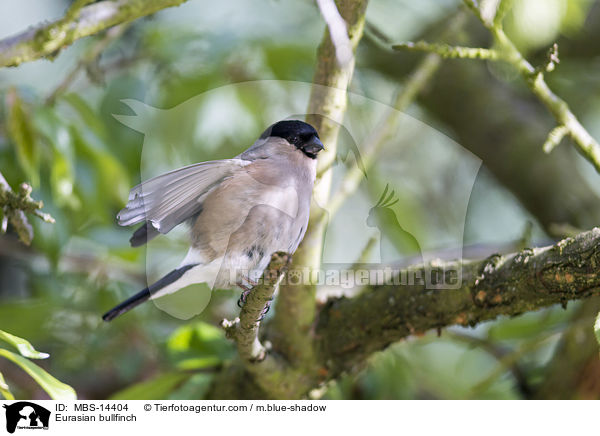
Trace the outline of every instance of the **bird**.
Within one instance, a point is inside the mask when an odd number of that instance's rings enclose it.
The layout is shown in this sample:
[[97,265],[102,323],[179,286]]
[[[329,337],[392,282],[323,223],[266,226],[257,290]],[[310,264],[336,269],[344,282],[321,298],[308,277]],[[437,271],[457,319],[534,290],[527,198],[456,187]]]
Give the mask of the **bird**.
[[138,247],[184,223],[189,225],[189,250],[177,268],[107,312],[102,317],[104,321],[110,321],[146,301],[168,295],[195,283],[206,283],[210,289],[228,289],[238,286],[248,292],[267,266],[273,253],[280,251],[293,254],[304,237],[308,223],[312,192],[316,177],[317,155],[324,147],[317,131],[311,124],[298,120],[283,120],[270,125],[248,149],[233,158],[196,163],[156,176],[132,188],[126,206],[117,214],[117,223],[121,226],[141,224],[130,239],[131,246]]

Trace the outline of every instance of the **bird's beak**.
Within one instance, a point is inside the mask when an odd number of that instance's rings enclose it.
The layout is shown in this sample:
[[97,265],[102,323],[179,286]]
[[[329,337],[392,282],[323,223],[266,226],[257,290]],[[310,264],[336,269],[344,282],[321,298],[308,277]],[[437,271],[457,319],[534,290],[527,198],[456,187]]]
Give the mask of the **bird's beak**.
[[324,149],[324,147],[320,139],[315,136],[316,137],[313,137],[311,141],[306,144],[303,148],[307,153],[315,155],[320,151]]

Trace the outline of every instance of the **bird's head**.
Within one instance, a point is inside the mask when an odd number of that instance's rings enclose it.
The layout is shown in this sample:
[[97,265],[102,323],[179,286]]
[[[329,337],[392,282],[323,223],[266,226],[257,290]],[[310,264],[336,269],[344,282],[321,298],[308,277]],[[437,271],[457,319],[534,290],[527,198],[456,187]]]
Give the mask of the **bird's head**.
[[316,159],[318,152],[324,149],[324,147],[315,128],[309,124],[298,120],[283,120],[272,125],[261,135],[261,139],[265,139],[269,137],[278,137],[284,139],[301,151],[308,157],[312,159]]

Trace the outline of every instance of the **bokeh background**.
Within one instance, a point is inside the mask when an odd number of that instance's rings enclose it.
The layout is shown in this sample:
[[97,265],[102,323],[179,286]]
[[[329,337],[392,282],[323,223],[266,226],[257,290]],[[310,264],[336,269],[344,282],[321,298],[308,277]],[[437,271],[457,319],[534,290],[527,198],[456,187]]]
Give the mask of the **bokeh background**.
[[[24,246],[12,231],[0,237],[0,329],[24,338],[51,357],[36,363],[73,388],[82,399],[202,399],[214,373],[235,351],[217,326],[221,318],[235,316],[238,291],[216,292],[206,312],[189,320],[175,319],[149,303],[108,325],[100,321],[102,312],[146,285],[147,269],[162,263],[167,271],[180,260],[157,241],[160,263],[147,262],[147,250],[129,248],[130,230],[117,227],[114,216],[124,206],[129,188],[148,176],[189,163],[234,156],[248,147],[269,123],[301,112],[306,105],[318,47],[325,26],[316,5],[308,1],[209,2],[193,0],[101,35],[80,40],[52,60],[40,60],[0,70],[0,170],[12,187],[27,180],[57,223],[51,225],[31,217],[35,235],[31,247]],[[392,207],[397,221],[417,239],[422,251],[445,258],[476,257],[552,243],[556,239],[597,225],[600,221],[600,177],[566,140],[548,156],[541,146],[555,122],[513,71],[498,64],[467,60],[447,60],[405,114],[369,170],[369,178],[331,220],[324,249],[326,262],[351,263],[371,237],[377,239],[370,260],[410,263],[413,256],[393,221],[374,228],[363,225],[387,184],[400,201]],[[600,361],[592,327],[600,302],[592,299],[482,324],[473,329],[453,328],[408,339],[374,355],[362,371],[345,376],[320,392],[324,399],[600,398]],[[341,150],[361,149],[362,139],[377,122],[422,55],[390,51],[390,43],[421,39],[435,40],[461,7],[459,0],[372,0],[368,7],[366,34],[359,46],[346,123],[353,133],[341,133]],[[522,0],[515,3],[506,20],[506,31],[533,64],[543,62],[548,47],[558,41],[561,63],[546,81],[567,102],[593,136],[600,139],[600,2],[589,0]],[[61,17],[70,2],[59,0],[26,0],[0,3],[0,39],[36,23]],[[0,357],[0,371],[17,398],[47,398],[46,392],[19,367]],[[462,45],[487,46],[491,37],[469,14],[453,38]],[[338,181],[354,158],[351,152],[336,161],[335,177]]]

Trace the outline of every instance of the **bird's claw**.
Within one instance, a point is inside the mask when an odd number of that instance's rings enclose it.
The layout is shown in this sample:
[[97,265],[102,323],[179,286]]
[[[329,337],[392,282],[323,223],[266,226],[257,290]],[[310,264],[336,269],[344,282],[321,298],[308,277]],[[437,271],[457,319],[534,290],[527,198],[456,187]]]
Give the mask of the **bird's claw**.
[[271,304],[273,300],[273,297],[271,297],[267,302],[261,313],[261,314],[258,319],[258,321],[262,321],[266,316],[270,310]]
[[251,288],[242,287],[243,291],[240,296],[237,302],[238,307],[241,308],[246,304],[247,298],[250,292],[251,292]]
[[[237,302],[238,307],[241,308],[246,304],[248,296],[252,290],[252,287],[247,286],[244,282],[240,281],[237,285],[243,290]],[[271,304],[273,300],[273,296],[267,302],[260,315],[257,321],[262,321],[268,313],[270,309]],[[254,283],[254,287],[257,283],[247,278],[244,279],[249,283]]]
[[248,296],[251,291],[258,283],[249,277],[244,277],[237,282],[237,286],[243,290],[243,291],[237,303],[238,307],[242,308],[245,304]]

